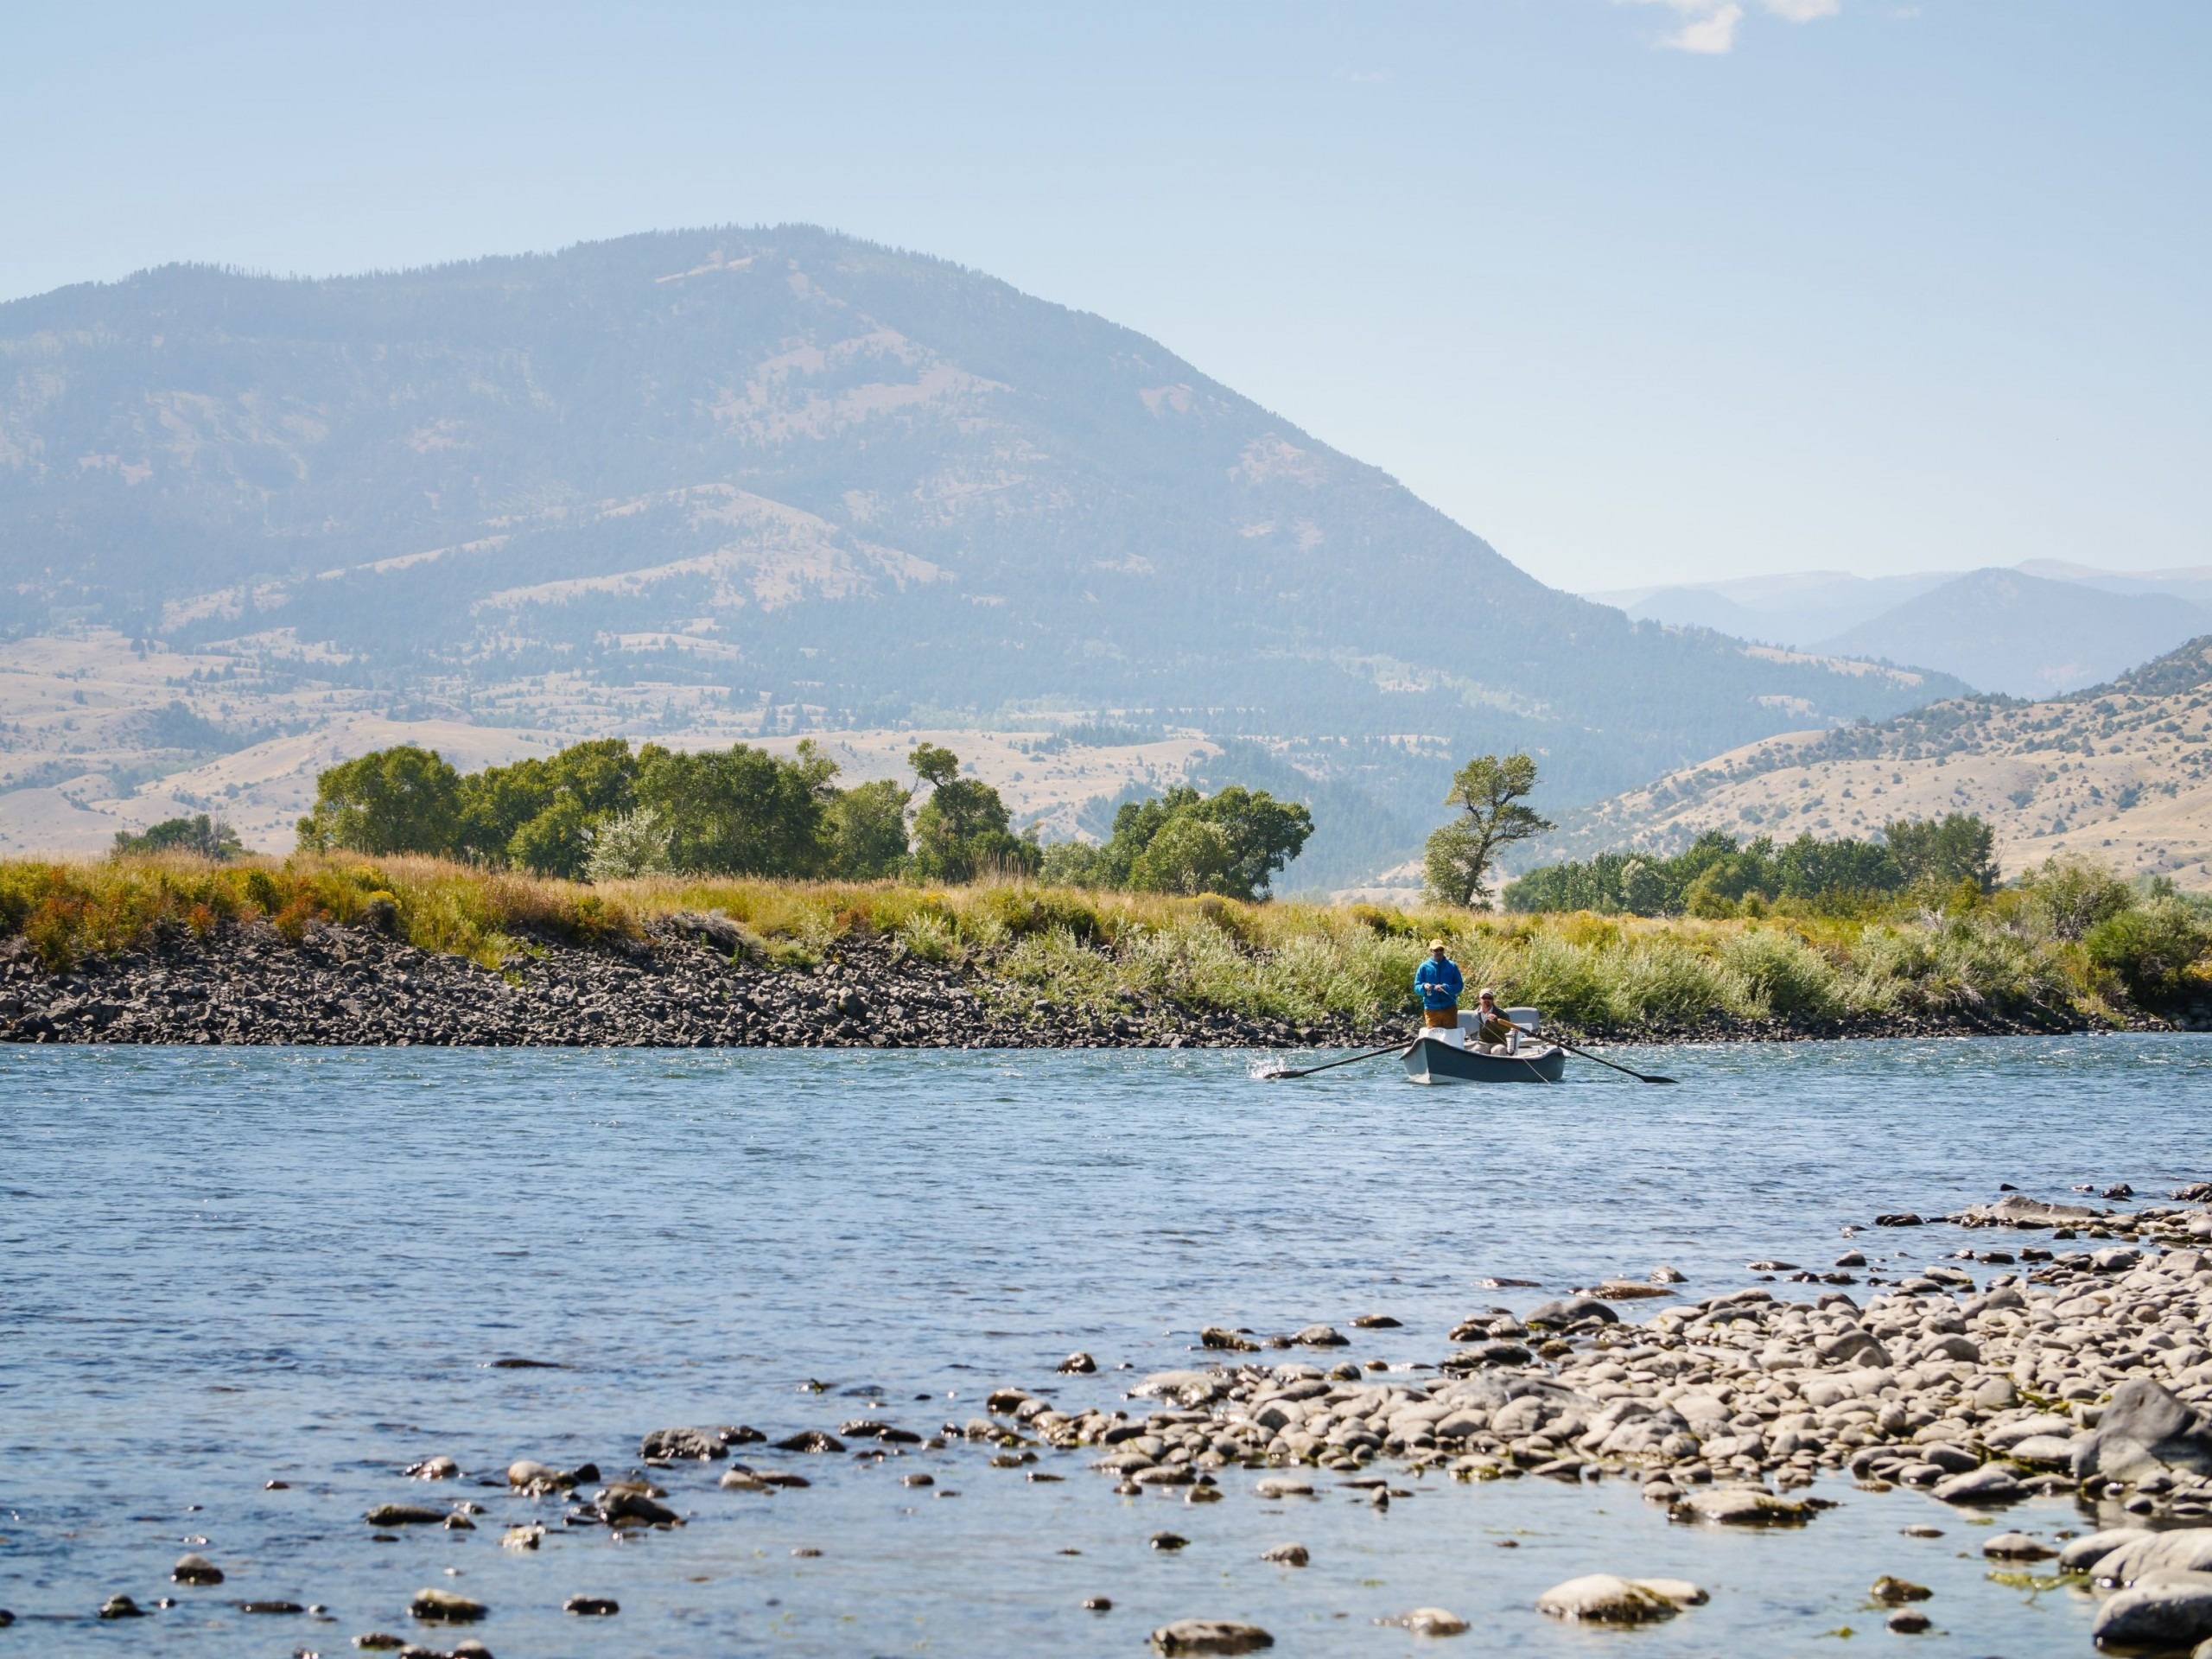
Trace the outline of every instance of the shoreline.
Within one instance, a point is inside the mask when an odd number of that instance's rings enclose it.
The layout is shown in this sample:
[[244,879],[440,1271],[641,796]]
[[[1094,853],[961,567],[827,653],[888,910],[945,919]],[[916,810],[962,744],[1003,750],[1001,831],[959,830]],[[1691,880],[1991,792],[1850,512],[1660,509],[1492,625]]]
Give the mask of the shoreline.
[[[0,944],[0,1043],[624,1047],[1140,1048],[1326,1049],[1389,1044],[1410,1032],[1413,1015],[1367,1023],[1344,1016],[1300,1021],[1159,998],[1128,997],[1109,1007],[1053,1003],[1020,979],[919,957],[883,935],[847,932],[806,965],[765,960],[742,930],[718,915],[680,912],[655,918],[642,938],[585,944],[564,938],[524,938],[525,950],[492,969],[461,956],[400,942],[377,927],[310,924],[293,944],[264,921],[225,922],[200,935],[181,926],[160,929],[143,948],[86,957],[60,975],[45,972],[21,937]],[[2212,1025],[2138,1014],[2115,1027],[2036,1011],[2034,1018],[1966,1014],[1749,1020],[1719,1014],[1694,1025],[1591,1030],[1555,1027],[1574,1042],[1642,1046],[2187,1030]]]
[[[1659,1578],[1631,1532],[1611,1529],[1533,1601],[1490,1607],[1466,1564],[1430,1592],[1446,1603],[1373,1620],[1445,1638],[1503,1615],[1530,1633],[1551,1623],[1609,1627],[1739,1621],[1753,1589],[1719,1537],[1747,1530],[1827,1538],[1834,1510],[1894,1496],[1922,1501],[1891,1561],[1942,1584],[1923,1544],[1956,1526],[1988,1595],[2062,1589],[2094,1605],[2091,1640],[2102,1650],[2185,1651],[2212,1627],[2212,1603],[2170,1592],[2212,1543],[2212,1360],[2192,1341],[2212,1297],[2212,1185],[2196,1184],[2132,1211],[2013,1196],[1949,1214],[1853,1224],[1834,1269],[1753,1262],[1735,1288],[1688,1287],[1665,1266],[1643,1281],[1609,1280],[1522,1310],[1474,1309],[1412,1363],[1357,1362],[1352,1344],[1405,1327],[1382,1312],[1275,1334],[1204,1326],[1185,1367],[1138,1373],[1072,1352],[1047,1376],[990,1382],[961,1402],[809,1382],[789,1404],[750,1423],[632,1420],[625,1431],[579,1437],[537,1415],[495,1437],[452,1426],[424,1440],[413,1461],[361,1470],[347,1515],[286,1524],[463,1567],[406,1573],[344,1612],[339,1572],[286,1572],[286,1599],[238,1604],[245,1613],[298,1617],[365,1649],[489,1656],[490,1643],[454,1640],[464,1624],[510,1650],[515,1621],[655,1609],[670,1593],[637,1549],[587,1561],[564,1551],[592,1540],[641,1543],[781,1515],[817,1537],[842,1465],[919,1502],[1050,1484],[1092,1513],[1109,1507],[1151,1533],[1154,1558],[1223,1535],[1198,1514],[1240,1516],[1235,1541],[1268,1566],[1294,1573],[1344,1537],[1313,1532],[1330,1501],[1379,1515],[1480,1483],[1525,1515],[1536,1491],[1578,1493],[1602,1514],[1609,1493],[1632,1493],[1688,1545]],[[133,1567],[82,1587],[74,1611],[22,1609],[48,1621],[206,1616],[210,1586],[272,1576],[270,1560],[232,1539],[228,1511],[267,1492],[328,1494],[280,1454],[260,1492],[216,1497],[184,1544],[136,1545]],[[1150,1641],[1160,1652],[1242,1652],[1313,1637],[1288,1599],[1190,1582]],[[1929,1630],[1929,1587],[1887,1570],[1867,1592],[1798,1558],[1792,1594],[1866,1596],[1867,1619],[1900,1635]],[[1872,1243],[1930,1223],[1965,1230],[1969,1248],[1933,1241],[1925,1266],[1885,1266]],[[1961,1633],[1976,1610],[1955,1580],[1931,1609]],[[1086,1569],[1083,1589],[1122,1592],[1133,1570],[1110,1560]],[[563,1370],[548,1357],[507,1357],[494,1367]],[[548,1563],[541,1572],[496,1570],[486,1557]]]

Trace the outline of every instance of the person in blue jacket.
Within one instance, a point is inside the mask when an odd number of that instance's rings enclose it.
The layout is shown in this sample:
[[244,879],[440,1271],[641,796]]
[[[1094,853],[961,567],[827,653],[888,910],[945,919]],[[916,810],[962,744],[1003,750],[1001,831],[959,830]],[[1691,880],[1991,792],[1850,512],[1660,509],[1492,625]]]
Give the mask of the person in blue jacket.
[[1445,940],[1440,937],[1430,941],[1430,957],[1421,964],[1414,977],[1415,988],[1422,1004],[1424,1029],[1459,1030],[1458,1005],[1465,984],[1459,968],[1449,958]]

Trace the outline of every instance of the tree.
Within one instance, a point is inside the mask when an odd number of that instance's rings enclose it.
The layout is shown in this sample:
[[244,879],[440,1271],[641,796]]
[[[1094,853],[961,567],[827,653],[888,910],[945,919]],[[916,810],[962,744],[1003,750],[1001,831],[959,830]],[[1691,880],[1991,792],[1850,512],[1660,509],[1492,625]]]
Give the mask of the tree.
[[923,742],[909,754],[909,762],[920,781],[936,788],[952,781],[958,777],[960,763],[956,754],[947,747]]
[[436,752],[404,745],[366,754],[319,773],[315,809],[298,822],[299,845],[308,850],[325,851],[335,847],[376,856],[404,853],[448,855],[456,850],[461,798],[460,774]]
[[2001,875],[1993,854],[1993,830],[1977,815],[1953,813],[1941,819],[1894,821],[1885,827],[1883,836],[1908,885],[1947,889],[1971,880],[1984,894],[1993,891]]
[[648,807],[632,811],[609,815],[592,828],[585,869],[586,878],[594,884],[670,871],[668,830],[658,812]]
[[1491,894],[1487,878],[1498,853],[1506,847],[1551,830],[1554,826],[1522,802],[1535,785],[1537,769],[1535,761],[1525,753],[1503,758],[1487,754],[1471,760],[1455,775],[1445,804],[1460,806],[1463,813],[1430,835],[1425,849],[1424,871],[1429,893],[1436,902],[1467,907],[1487,906]]
[[806,741],[788,760],[741,743],[726,751],[679,752],[649,744],[639,753],[635,792],[639,804],[656,811],[666,828],[669,863],[680,871],[769,876],[818,875],[829,856],[828,810],[836,766]]
[[242,841],[227,820],[212,820],[207,813],[189,817],[176,817],[156,823],[140,835],[120,830],[115,833],[112,851],[118,856],[140,855],[168,852],[183,852],[216,861],[226,861],[245,852]]
[[838,792],[829,804],[830,868],[832,874],[849,880],[877,880],[898,874],[909,856],[906,816],[912,792],[890,779],[880,779]]
[[527,758],[505,766],[488,767],[462,779],[459,846],[463,853],[493,865],[514,864],[542,874],[580,878],[588,855],[588,830],[600,820],[632,807],[638,761],[626,740],[618,738],[575,744],[547,758]]
[[915,815],[913,828],[912,869],[925,880],[963,883],[995,873],[1033,873],[1042,864],[1041,849],[1011,833],[1011,813],[996,790],[977,779],[958,777],[958,759],[947,748],[924,743],[909,758],[919,779],[932,785],[931,793]]
[[1236,855],[1230,837],[1219,825],[1188,810],[1172,815],[1134,862],[1129,885],[1137,889],[1191,895],[1223,892],[1230,884]]

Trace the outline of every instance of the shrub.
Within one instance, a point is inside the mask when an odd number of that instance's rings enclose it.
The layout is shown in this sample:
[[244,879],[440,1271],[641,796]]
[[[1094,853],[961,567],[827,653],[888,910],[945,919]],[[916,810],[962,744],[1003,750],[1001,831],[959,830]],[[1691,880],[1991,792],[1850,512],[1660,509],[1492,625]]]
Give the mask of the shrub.
[[2165,1001],[2182,991],[2188,971],[2212,948],[2212,925],[2186,902],[2162,898],[2147,906],[2110,914],[2090,928],[2082,941],[2091,963],[2116,975],[2136,1002],[2148,1004]]
[[1843,1007],[1841,980],[1833,962],[1797,934],[1773,927],[1751,927],[1729,938],[1720,950],[1722,964],[1742,979],[1747,995],[1747,1012],[1762,1010],[1783,1017],[1830,1018]]

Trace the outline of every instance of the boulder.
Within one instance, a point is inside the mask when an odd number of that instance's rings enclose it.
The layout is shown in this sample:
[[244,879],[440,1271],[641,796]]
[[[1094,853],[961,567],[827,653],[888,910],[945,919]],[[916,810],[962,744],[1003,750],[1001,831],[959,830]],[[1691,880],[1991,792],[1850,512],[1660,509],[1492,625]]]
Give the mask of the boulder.
[[1312,1484],[1306,1480],[1283,1478],[1267,1478],[1255,1482],[1255,1495],[1263,1499],[1280,1499],[1290,1497],[1312,1497],[1315,1495]]
[[1931,1494],[1940,1501],[1960,1505],[2011,1503],[2026,1496],[2025,1490],[2013,1476],[1997,1465],[1988,1465],[1955,1475],[1936,1484]]
[[2153,1533],[2124,1541],[2094,1562],[2094,1575],[2101,1583],[2122,1586],[2175,1572],[2212,1572],[2212,1528],[2195,1528]]
[[711,1460],[724,1458],[727,1449],[720,1430],[712,1428],[658,1428],[643,1436],[639,1456],[647,1459]]
[[1617,1624],[1647,1624],[1675,1616],[1681,1604],[1651,1584],[1605,1573],[1577,1578],[1554,1586],[1539,1596],[1535,1605],[1541,1613],[1570,1622]]
[[2212,1472],[2212,1432],[2200,1415],[2151,1378],[2133,1377],[2118,1385],[2094,1431],[2074,1447],[2070,1472],[2078,1479],[2094,1474],[2130,1484],[2177,1468],[2199,1473]]
[[1310,1555],[1305,1546],[1295,1543],[1286,1543],[1263,1552],[1260,1560],[1292,1567],[1304,1567],[1309,1564]]
[[1781,1497],[1755,1487],[1727,1486],[1693,1494],[1675,1506],[1673,1513],[1681,1519],[1726,1525],[1753,1526],[1800,1525],[1808,1523],[1816,1511],[1806,1500]]
[[1992,1205],[1971,1206],[1955,1218],[1963,1226],[2003,1225],[2021,1228],[2041,1228],[2074,1225],[2099,1220],[2101,1212],[2085,1206],[2048,1203],[2017,1192]]
[[1620,1315],[1604,1301],[1590,1296],[1578,1296],[1545,1302],[1530,1310],[1522,1321],[1528,1325],[1566,1328],[1583,1323],[1616,1324]]
[[1444,1609],[1427,1607],[1414,1609],[1403,1614],[1376,1619],[1376,1624],[1404,1628],[1414,1635],[1432,1637],[1450,1637],[1465,1633],[1471,1627],[1467,1621]]
[[2114,1594],[2099,1609],[2092,1626],[2092,1638],[2100,1648],[2162,1650],[2185,1648],[2212,1636],[2212,1573],[2175,1573],[2141,1581]]
[[377,1506],[365,1513],[365,1519],[372,1527],[383,1528],[407,1525],[438,1525],[445,1522],[449,1511],[420,1505],[388,1503]]
[[427,1587],[417,1591],[410,1604],[410,1612],[415,1618],[426,1622],[465,1623],[481,1620],[488,1611],[485,1605],[450,1591]]
[[1274,1646],[1273,1636],[1259,1626],[1233,1621],[1195,1618],[1179,1620],[1152,1630],[1149,1639],[1152,1646],[1163,1656],[1236,1655],[1262,1650]]
[[1291,1339],[1295,1344],[1319,1347],[1338,1347],[1348,1345],[1347,1340],[1332,1326],[1325,1324],[1318,1324],[1306,1326],[1294,1334]]
[[2059,1553],[2056,1548],[2021,1532],[2010,1531],[1986,1540],[1981,1548],[1984,1556],[1995,1560],[2028,1561],[2050,1559]]
[[2061,1572],[2094,1573],[2103,1559],[2129,1541],[2158,1535],[2146,1528],[2127,1527],[2101,1530],[2069,1541],[2059,1551],[2058,1562]]
[[204,1557],[196,1554],[187,1554],[180,1558],[172,1569],[171,1580],[181,1584],[200,1585],[216,1585],[224,1582],[225,1574],[219,1568]]

